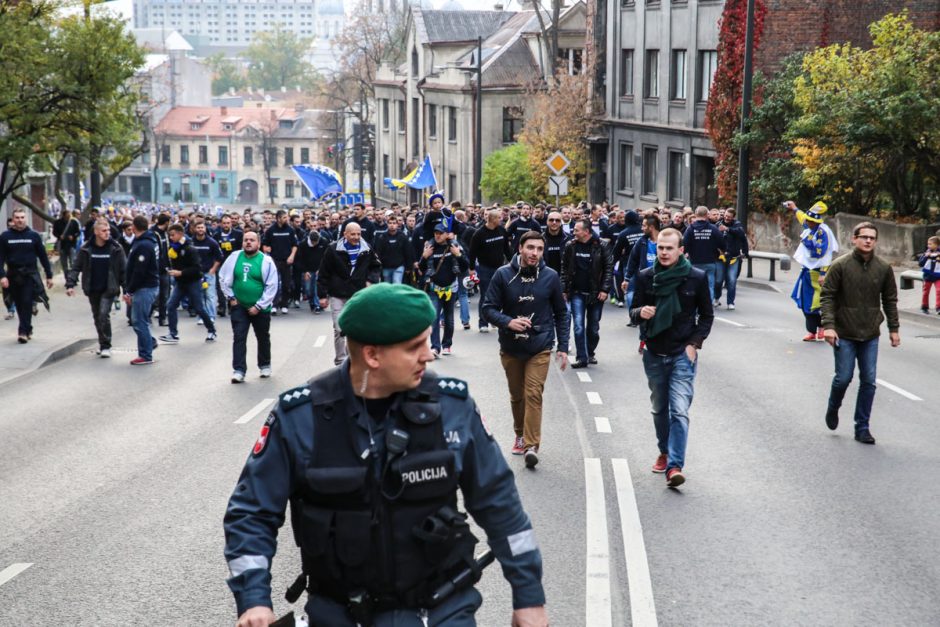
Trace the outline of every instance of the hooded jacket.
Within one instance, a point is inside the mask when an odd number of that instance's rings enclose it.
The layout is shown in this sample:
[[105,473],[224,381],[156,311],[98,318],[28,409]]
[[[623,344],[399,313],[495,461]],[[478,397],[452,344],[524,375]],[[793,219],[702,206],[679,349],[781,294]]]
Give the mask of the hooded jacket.
[[350,261],[349,255],[344,246],[346,239],[341,237],[337,242],[329,244],[321,263],[317,279],[318,295],[322,298],[333,297],[343,299],[348,299],[356,292],[365,288],[367,283],[375,284],[381,281],[381,265],[373,249],[365,239],[360,239],[360,250],[354,268]]
[[157,237],[153,232],[148,230],[135,239],[130,251],[125,272],[126,280],[125,292],[132,295],[140,288],[154,288],[159,287],[159,278],[160,244]]
[[[498,327],[500,350],[511,355],[526,358],[553,348],[557,336],[557,351],[567,352],[569,345],[570,322],[559,275],[541,260],[537,268],[521,268],[518,255],[514,255],[510,263],[499,268],[493,276],[482,304],[482,315],[489,322]],[[519,316],[529,318],[533,325],[526,332],[518,333],[509,329],[508,324]]]

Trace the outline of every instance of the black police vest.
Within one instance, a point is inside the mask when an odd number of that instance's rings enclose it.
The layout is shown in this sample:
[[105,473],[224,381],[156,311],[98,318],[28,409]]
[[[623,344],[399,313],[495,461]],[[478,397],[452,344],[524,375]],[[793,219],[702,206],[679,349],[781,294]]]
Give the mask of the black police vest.
[[465,521],[466,515],[457,512],[456,491],[458,483],[454,453],[446,446],[434,378],[394,401],[386,419],[386,443],[393,429],[408,433],[407,446],[398,454],[388,449],[383,460],[371,453],[364,459],[356,444],[357,425],[352,412],[337,413],[334,404],[318,405],[313,401],[314,429],[314,450],[299,489],[299,498],[292,510],[294,533],[302,552],[303,571],[309,577],[309,590],[341,601],[366,592],[386,606],[426,607],[430,593],[473,557],[473,547],[477,541]]

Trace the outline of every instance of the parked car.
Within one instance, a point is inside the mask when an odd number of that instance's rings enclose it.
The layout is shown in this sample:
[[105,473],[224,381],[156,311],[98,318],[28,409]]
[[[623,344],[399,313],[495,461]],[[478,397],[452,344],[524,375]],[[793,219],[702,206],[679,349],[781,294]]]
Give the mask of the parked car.
[[306,198],[301,197],[301,198],[288,199],[280,204],[280,208],[289,210],[292,209],[300,209],[313,208],[314,205]]

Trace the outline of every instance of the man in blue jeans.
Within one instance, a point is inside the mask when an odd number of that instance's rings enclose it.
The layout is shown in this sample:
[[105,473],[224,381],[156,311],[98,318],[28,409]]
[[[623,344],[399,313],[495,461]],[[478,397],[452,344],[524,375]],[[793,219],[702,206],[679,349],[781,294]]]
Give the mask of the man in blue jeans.
[[204,306],[203,291],[209,287],[203,284],[201,267],[198,251],[193,247],[192,243],[185,235],[183,227],[179,224],[173,224],[168,229],[169,246],[168,251],[170,266],[169,274],[175,281],[167,306],[169,332],[158,339],[172,345],[179,343],[178,328],[178,314],[177,309],[184,297],[188,298],[190,304],[203,322],[207,330],[206,342],[214,342],[217,338],[215,325]]
[[688,434],[689,411],[693,398],[698,353],[710,332],[714,317],[712,302],[705,273],[691,264],[683,255],[682,236],[678,230],[669,227],[660,233],[657,240],[657,258],[653,266],[638,273],[635,283],[636,289],[630,315],[632,320],[644,327],[647,337],[643,360],[651,396],[652,411],[660,453],[651,469],[655,473],[666,473],[667,487],[676,488],[685,482],[683,471]]
[[[427,280],[427,292],[435,309],[437,316],[432,326],[431,339],[432,351],[436,358],[442,355],[451,355],[454,329],[454,310],[455,302],[458,298],[458,284],[461,274],[467,271],[468,267],[467,259],[456,240],[446,230],[446,226],[440,223],[434,227],[434,241],[426,243],[420,264],[420,268]],[[444,329],[441,337],[441,322],[442,312]]]
[[709,220],[709,212],[707,207],[699,206],[695,212],[695,219],[685,232],[682,244],[691,264],[697,269],[703,270],[706,274],[710,296],[714,301],[714,305],[718,305],[716,289],[717,263],[724,250],[724,236]]
[[893,271],[889,264],[874,254],[878,233],[876,226],[868,221],[854,226],[852,241],[854,248],[852,252],[837,259],[831,264],[822,287],[821,300],[822,323],[825,340],[834,348],[835,368],[827,407],[826,424],[831,431],[837,429],[839,421],[838,412],[853,376],[856,360],[858,364],[860,381],[855,411],[855,440],[865,444],[876,444],[869,427],[876,386],[876,372],[880,326],[886,317],[891,347],[900,346],[897,288]]
[[137,344],[138,356],[129,363],[133,365],[149,365],[153,363],[153,350],[157,344],[150,331],[150,321],[151,309],[159,294],[160,276],[159,266],[160,254],[160,244],[158,238],[149,228],[148,218],[140,214],[134,218],[132,227],[135,234],[135,239],[129,251],[125,272],[126,282],[124,300],[131,309],[131,317],[132,325],[137,336]]
[[611,248],[602,242],[595,234],[590,219],[580,219],[573,224],[573,237],[565,246],[562,256],[562,281],[565,297],[570,305],[573,320],[576,360],[571,366],[576,369],[597,363],[595,352],[599,343],[599,326],[604,304],[612,288],[613,278],[613,256]]

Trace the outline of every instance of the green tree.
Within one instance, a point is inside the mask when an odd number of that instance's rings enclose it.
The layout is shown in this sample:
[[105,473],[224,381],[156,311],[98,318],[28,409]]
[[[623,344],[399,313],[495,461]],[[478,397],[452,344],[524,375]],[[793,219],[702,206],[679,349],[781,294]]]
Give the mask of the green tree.
[[536,195],[533,181],[529,171],[529,156],[527,146],[521,143],[516,143],[491,153],[484,160],[482,175],[480,183],[481,189],[486,197],[491,200],[506,201],[514,201],[520,199],[531,199]]
[[247,85],[247,78],[244,72],[237,63],[225,57],[224,53],[220,52],[207,58],[206,61],[213,71],[212,94],[218,96],[227,92],[231,89],[239,90],[244,89]]
[[304,60],[313,40],[309,38],[299,38],[292,32],[284,29],[278,24],[272,30],[257,32],[245,54],[249,62],[248,77],[251,86],[271,90],[299,85],[305,88],[311,87],[316,81],[316,71],[310,63]]

